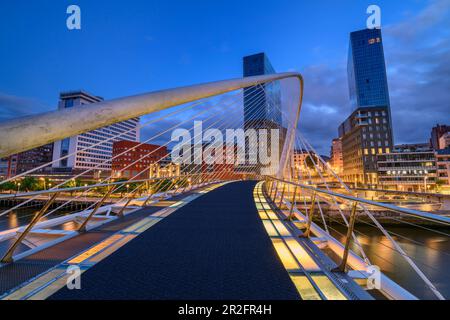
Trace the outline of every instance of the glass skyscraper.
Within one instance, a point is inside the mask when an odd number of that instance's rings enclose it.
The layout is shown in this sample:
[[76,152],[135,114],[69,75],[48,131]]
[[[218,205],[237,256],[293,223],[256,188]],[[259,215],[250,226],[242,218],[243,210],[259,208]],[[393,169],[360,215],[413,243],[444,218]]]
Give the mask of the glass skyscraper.
[[350,37],[348,64],[348,76],[350,99],[352,110],[353,111],[361,107],[390,107],[388,87],[382,37],[380,29],[365,29],[359,31],[351,32]]
[[393,150],[393,139],[389,95],[382,37],[380,29],[365,29],[350,33],[350,39],[348,59],[348,78],[350,102],[352,113],[339,127],[339,136],[342,141],[343,165],[343,177],[346,182],[356,185],[374,186],[378,184],[377,171],[377,155],[388,154]]
[[[281,96],[279,84],[276,82],[264,85],[264,89],[252,87],[244,90],[244,121],[247,126],[250,122],[254,123],[256,121],[269,121],[278,126],[282,126],[281,105]],[[257,76],[270,74],[274,74],[275,71],[265,53],[259,53],[254,55],[243,57],[243,73],[244,77]]]

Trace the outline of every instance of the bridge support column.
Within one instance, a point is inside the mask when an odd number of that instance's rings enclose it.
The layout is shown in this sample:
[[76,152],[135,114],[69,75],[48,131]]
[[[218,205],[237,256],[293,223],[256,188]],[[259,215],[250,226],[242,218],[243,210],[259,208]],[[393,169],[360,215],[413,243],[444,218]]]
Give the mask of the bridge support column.
[[56,199],[59,193],[57,192],[48,200],[44,206],[33,218],[24,231],[20,234],[18,238],[9,248],[1,260],[2,263],[9,263],[13,262],[13,255],[18,246],[19,246],[36,224],[46,212],[51,205]]
[[275,202],[275,198],[278,191],[278,182],[276,182],[274,181],[275,188],[274,189],[274,195],[270,194],[270,199],[271,197],[272,202]]
[[286,184],[283,184],[282,192],[281,194],[281,198],[279,203],[279,207],[281,211],[281,207],[283,203],[284,197],[286,190]]
[[86,230],[87,224],[98,210],[103,204],[115,189],[114,185],[113,187],[111,187],[101,200],[102,201],[98,202],[92,211],[84,221],[80,227],[79,226],[78,232],[82,233],[87,231]]
[[313,217],[313,213],[315,209],[316,197],[316,192],[314,192],[311,198],[311,205],[310,209],[308,213],[307,225],[305,233],[300,237],[302,237],[309,238],[311,233],[311,226]]
[[295,186],[293,194],[291,201],[291,205],[289,214],[286,220],[291,221],[293,220],[293,213],[296,203],[296,195],[298,187],[299,186]]
[[[134,198],[134,197],[139,190],[140,190],[141,186],[140,186],[130,195],[127,201],[123,207],[122,207],[117,215],[117,216],[122,217],[123,217],[125,208],[126,210],[126,208]],[[146,188],[149,188],[147,187],[149,186],[145,185]]]
[[337,272],[341,272],[345,273],[346,272],[348,256],[349,254],[350,247],[352,236],[354,230],[354,226],[356,218],[356,213],[358,202],[355,201],[353,204],[350,217],[346,238],[346,241],[343,256],[341,264],[336,268],[331,271]]

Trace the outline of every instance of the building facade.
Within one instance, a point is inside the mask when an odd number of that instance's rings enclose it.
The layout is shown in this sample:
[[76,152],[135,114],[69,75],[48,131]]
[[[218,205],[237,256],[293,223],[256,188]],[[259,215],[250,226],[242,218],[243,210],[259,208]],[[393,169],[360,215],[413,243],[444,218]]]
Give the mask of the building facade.
[[445,149],[435,151],[437,170],[437,183],[440,187],[441,188],[449,193],[450,193],[450,146]]
[[431,147],[435,150],[445,149],[446,148],[441,148],[440,144],[440,140],[442,136],[443,136],[447,133],[450,132],[450,126],[446,125],[441,125],[437,124],[436,126],[432,128],[430,141]]
[[[278,126],[282,126],[281,103],[281,94],[279,84],[275,82],[268,84],[264,84],[263,87],[252,87],[244,89],[244,122],[247,124],[253,124],[258,121],[261,121],[265,125],[267,121]],[[268,58],[264,52],[252,55],[243,58],[243,76],[247,77],[274,74],[275,71]]]
[[439,150],[447,149],[450,145],[450,132],[447,132],[440,137],[439,142]]
[[48,165],[44,167],[33,171],[30,175],[36,174],[49,173],[51,172],[51,164],[53,153],[53,143],[38,147],[25,151],[21,153],[12,155],[8,157],[4,158],[0,161],[0,177],[10,178],[16,175],[24,173],[47,164]]
[[436,163],[435,152],[430,148],[428,144],[414,144],[410,145],[397,145],[391,153],[381,154],[377,155],[378,173],[379,183],[383,188],[404,191],[427,192],[435,188],[437,177],[437,167]]
[[343,175],[344,181],[358,185],[373,186],[378,183],[377,174],[377,155],[391,152],[393,148],[393,135],[388,86],[383,48],[381,29],[366,29],[350,33],[349,53],[347,69],[350,101],[353,113],[339,126],[339,136],[342,140],[343,168]]
[[[92,176],[109,175],[113,166],[111,162],[114,142],[120,140],[139,141],[139,118],[132,119],[101,128],[62,140],[54,143],[53,161],[69,155],[69,157],[59,160],[53,164],[53,172],[78,173],[87,170],[92,170],[87,174]],[[89,104],[104,101],[101,97],[92,95],[83,91],[68,92],[61,93],[58,109],[89,107]]]
[[343,175],[344,181],[358,185],[375,185],[378,183],[377,174],[377,155],[389,153],[393,150],[393,140],[389,114],[387,107],[377,108],[369,107],[371,108],[359,108],[343,123],[339,129],[342,141],[343,169]]
[[342,174],[343,170],[343,158],[342,143],[342,139],[340,138],[336,138],[338,139],[333,139],[331,148],[330,157],[331,155],[330,163],[331,167],[335,173],[339,175]]
[[113,143],[112,160],[112,175],[114,178],[135,179],[133,180],[142,179],[147,179],[150,175],[150,169],[154,164],[158,164],[168,156],[168,151],[166,146],[162,146],[149,144],[141,144],[137,142],[123,140],[121,141],[117,141]]

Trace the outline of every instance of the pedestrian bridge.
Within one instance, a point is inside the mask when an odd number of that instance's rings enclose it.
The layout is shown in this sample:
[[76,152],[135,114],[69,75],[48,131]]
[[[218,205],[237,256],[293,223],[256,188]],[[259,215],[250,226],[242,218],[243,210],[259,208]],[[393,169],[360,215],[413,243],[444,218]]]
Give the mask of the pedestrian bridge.
[[[398,239],[407,240],[419,245],[431,246],[413,239],[408,239],[385,228],[385,221],[426,229],[448,239],[449,216],[404,208],[356,195],[324,161],[300,132],[303,78],[295,72],[229,80],[161,91],[62,110],[0,123],[0,158],[132,118],[148,115],[139,127],[152,131],[152,136],[141,143],[156,143],[171,146],[167,134],[179,129],[196,132],[194,120],[202,120],[205,129],[216,129],[216,133],[232,128],[263,127],[280,130],[280,139],[271,140],[265,147],[282,144],[274,162],[251,164],[232,163],[179,163],[179,174],[154,174],[146,165],[135,175],[122,180],[121,173],[132,165],[151,156],[151,152],[116,172],[101,176],[99,169],[112,159],[101,160],[80,173],[76,172],[69,179],[56,181],[53,187],[36,190],[20,190],[20,181],[26,177],[39,177],[39,170],[69,157],[102,146],[102,143],[92,144],[37,168],[0,181],[0,186],[13,182],[18,189],[0,194],[0,200],[19,201],[0,212],[1,223],[16,218],[14,226],[0,231],[0,297],[4,299],[254,299],[356,300],[385,299],[417,299],[416,295],[395,281],[370,261],[358,224],[367,224],[382,235],[379,245],[399,257],[433,298],[446,299],[439,288],[422,269],[424,261],[416,259]],[[232,150],[246,149],[249,155],[260,152],[260,140],[246,142],[245,138],[232,142]],[[71,203],[84,198],[90,205],[83,209],[68,209]],[[94,183],[76,183],[89,173],[96,177]],[[216,144],[218,138],[205,142],[202,135],[200,149]],[[151,163],[157,165],[170,160],[168,155]],[[134,146],[118,155],[127,155],[140,146]],[[214,157],[224,152],[221,146],[214,150]],[[25,209],[34,211],[29,217],[19,212]],[[448,254],[433,247],[437,255]],[[337,183],[343,192],[334,192]],[[335,182],[332,186],[327,181],[331,176]],[[120,140],[122,132],[113,139]],[[391,263],[399,262],[391,256]]]

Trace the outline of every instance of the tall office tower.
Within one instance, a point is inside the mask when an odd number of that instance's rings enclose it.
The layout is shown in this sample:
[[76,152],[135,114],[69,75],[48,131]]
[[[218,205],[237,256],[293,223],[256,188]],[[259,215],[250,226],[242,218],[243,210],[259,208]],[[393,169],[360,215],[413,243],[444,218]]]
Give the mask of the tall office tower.
[[[276,82],[265,85],[263,88],[254,87],[248,88],[244,90],[244,120],[246,124],[251,124],[252,127],[259,124],[274,124],[280,126],[282,125],[281,108],[281,96],[279,84]],[[244,77],[257,76],[261,75],[274,74],[275,71],[265,53],[259,53],[254,55],[243,57],[243,73]]]
[[346,182],[358,184],[377,185],[377,171],[376,154],[389,153],[393,147],[392,120],[391,122],[390,104],[382,37],[380,29],[366,29],[350,33],[350,38],[348,62],[348,79],[350,99],[352,114],[339,126],[339,136],[342,140],[343,157],[344,167],[343,177]]
[[[71,156],[53,163],[53,172],[72,173],[78,173],[90,169],[95,169],[88,174],[99,177],[102,173],[109,174],[111,170],[112,148],[115,141],[125,140],[134,141],[139,141],[139,131],[138,126],[139,122],[139,118],[134,118],[129,120],[117,123],[55,142],[53,153],[53,160],[69,155]],[[103,98],[89,94],[83,91],[75,91],[60,93],[60,99],[58,109],[75,108],[89,108],[89,104],[103,101]],[[82,150],[88,148],[88,150]]]
[[[252,129],[269,129],[268,140],[268,147],[270,151],[271,146],[270,142],[271,140],[270,129],[279,129],[279,152],[281,156],[286,134],[286,129],[282,127],[281,96],[280,86],[278,82],[266,84],[261,87],[252,87],[244,89],[244,126],[245,130]],[[244,77],[257,76],[270,74],[274,74],[275,72],[265,52],[243,57],[243,73]],[[246,145],[246,152],[247,156],[251,152],[256,152],[255,146]]]

